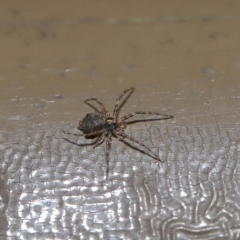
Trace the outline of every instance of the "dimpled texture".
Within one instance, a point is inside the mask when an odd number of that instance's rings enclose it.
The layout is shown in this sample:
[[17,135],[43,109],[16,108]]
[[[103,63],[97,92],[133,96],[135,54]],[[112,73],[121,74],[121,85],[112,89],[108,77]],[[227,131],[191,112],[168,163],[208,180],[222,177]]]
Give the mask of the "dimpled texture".
[[[113,141],[113,146],[110,153],[109,178],[105,179],[106,166],[104,144],[94,149],[90,147],[80,147],[63,140],[61,129],[55,128],[44,130],[21,130],[11,133],[0,131],[0,194],[1,200],[0,209],[0,235],[9,239],[112,239],[232,239],[240,239],[240,166],[239,162],[240,146],[239,134],[235,131],[213,127],[195,127],[153,126],[149,128],[138,128],[131,131],[134,137],[144,142],[162,159],[163,163],[158,162],[140,151],[129,147],[117,141]],[[72,140],[81,141],[76,137],[72,136]]]

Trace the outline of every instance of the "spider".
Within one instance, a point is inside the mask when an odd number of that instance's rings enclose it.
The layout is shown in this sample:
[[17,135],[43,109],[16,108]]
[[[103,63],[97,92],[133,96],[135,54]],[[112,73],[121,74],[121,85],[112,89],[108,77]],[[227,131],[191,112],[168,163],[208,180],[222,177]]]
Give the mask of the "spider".
[[[105,108],[103,104],[96,98],[87,98],[84,102],[95,109],[96,111],[87,114],[83,119],[79,121],[78,130],[82,130],[83,134],[75,134],[63,131],[66,134],[77,136],[85,136],[85,138],[97,139],[89,144],[78,144],[69,140],[65,138],[64,139],[69,142],[75,144],[79,146],[94,145],[93,148],[95,148],[106,140],[106,147],[105,147],[107,167],[106,172],[106,179],[108,178],[109,168],[109,152],[111,148],[112,138],[113,137],[127,144],[126,139],[131,141],[141,146],[151,154],[147,154],[157,160],[162,162],[160,158],[148,148],[145,144],[126,134],[124,130],[129,123],[124,121],[131,118],[136,115],[148,114],[153,115],[157,115],[161,117],[157,120],[169,119],[174,117],[170,115],[166,115],[154,112],[147,111],[139,111],[133,112],[122,117],[118,117],[119,111],[122,106],[127,100],[133,92],[135,88],[131,88],[124,91],[121,95],[117,97],[114,108],[112,116],[110,114]],[[102,111],[99,111],[88,102],[93,101],[97,103],[100,107]],[[120,100],[127,94],[125,93],[129,93],[125,99],[119,107]]]

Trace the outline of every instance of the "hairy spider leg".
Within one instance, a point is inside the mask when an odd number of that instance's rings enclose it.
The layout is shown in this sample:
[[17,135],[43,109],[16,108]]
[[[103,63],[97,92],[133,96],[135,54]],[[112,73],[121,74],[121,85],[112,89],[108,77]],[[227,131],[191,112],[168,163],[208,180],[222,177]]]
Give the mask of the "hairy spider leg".
[[113,117],[114,119],[117,115],[117,113],[119,109],[118,110],[119,104],[119,103],[122,98],[127,92],[131,91],[130,95],[134,90],[136,88],[132,88],[125,90],[116,100],[116,101],[113,113]]
[[92,133],[85,134],[85,137],[88,138],[95,137],[101,135],[105,132],[105,129],[103,129],[101,130],[92,132]]
[[171,115],[167,115],[154,112],[147,111],[149,112],[143,111],[136,111],[138,112],[134,112],[124,116],[120,118],[120,121],[124,121],[138,114],[145,114],[154,115],[161,116],[161,118],[156,119],[159,120],[170,119],[174,117]]
[[155,158],[161,162],[163,161],[156,155],[156,154],[151,151],[151,149],[146,146],[146,145],[132,137],[121,131],[121,132],[114,131],[113,134],[117,136],[116,137],[120,140],[123,140],[124,142],[124,139],[127,139],[132,141],[140,145],[146,149],[152,154],[153,154]]
[[[103,139],[105,135],[103,134],[105,130],[103,128],[103,130],[92,132],[94,133],[84,134],[76,134],[68,132],[66,132],[63,130],[62,130],[64,134],[67,134],[75,136],[79,136],[92,137],[99,136],[96,141],[91,142],[93,143],[82,144],[78,144],[76,145],[83,146],[91,145],[96,144],[92,147],[94,148],[101,144]],[[63,139],[71,143],[75,143],[74,144],[76,143],[65,138]]]
[[112,139],[112,135],[110,133],[107,137],[106,144],[106,160],[107,164],[106,175],[106,179],[108,178],[109,170],[109,152],[111,148]]
[[105,117],[107,112],[103,104],[96,98],[89,98],[84,101],[84,102],[88,104],[89,101],[93,101],[97,102],[100,106],[103,114],[104,114]]
[[98,146],[104,141],[105,137],[106,137],[104,133],[101,135],[100,135],[95,143],[95,145],[93,147],[94,149]]

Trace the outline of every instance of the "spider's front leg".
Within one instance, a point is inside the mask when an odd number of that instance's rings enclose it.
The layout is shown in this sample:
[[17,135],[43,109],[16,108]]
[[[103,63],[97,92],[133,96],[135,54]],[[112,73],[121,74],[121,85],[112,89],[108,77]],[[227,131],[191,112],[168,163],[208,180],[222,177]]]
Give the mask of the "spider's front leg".
[[102,101],[101,103],[97,98],[89,98],[84,101],[84,102],[89,105],[93,107],[94,106],[87,102],[92,101],[94,101],[98,103],[100,105],[102,112],[102,113],[105,117],[107,112],[103,104],[102,105]]
[[134,90],[134,88],[132,88],[125,90],[116,100],[116,101],[113,113],[113,118],[117,117],[118,113],[117,115],[119,108],[119,103],[123,96],[128,92],[130,92],[127,98],[128,100],[128,98],[132,93]]
[[115,130],[117,132],[125,133],[124,130],[126,129],[127,125],[127,123],[123,121],[118,122],[118,120],[115,125],[116,127],[114,128],[118,130],[117,131]]
[[136,111],[138,112],[134,112],[124,116],[119,119],[122,121],[124,121],[136,115],[140,115],[138,114],[145,115],[155,115],[160,117],[155,120],[164,120],[173,118],[173,116],[171,115],[167,115],[154,112],[149,111],[145,112],[147,111]]

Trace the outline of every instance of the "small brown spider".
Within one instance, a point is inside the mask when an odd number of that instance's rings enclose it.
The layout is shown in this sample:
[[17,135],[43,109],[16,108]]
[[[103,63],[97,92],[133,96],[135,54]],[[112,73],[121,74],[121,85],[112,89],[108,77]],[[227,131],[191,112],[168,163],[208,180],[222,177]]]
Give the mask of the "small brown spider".
[[[132,93],[134,91],[134,87],[126,90],[117,98],[112,117],[110,114],[105,108],[103,104],[96,98],[89,98],[85,100],[85,103],[92,106],[88,101],[94,101],[98,103],[101,108],[101,112],[97,111],[87,114],[82,121],[79,121],[78,129],[84,133],[82,134],[76,134],[65,132],[64,133],[76,136],[85,136],[85,138],[97,138],[95,141],[89,144],[77,144],[65,138],[64,139],[74,144],[81,146],[90,145],[94,145],[94,148],[98,146],[106,139],[106,161],[107,163],[106,178],[108,178],[109,166],[109,153],[111,146],[112,141],[112,137],[114,137],[121,141],[125,143],[125,139],[129,140],[140,145],[145,149],[149,151],[151,157],[161,162],[161,159],[154,153],[146,145],[130,136],[125,133],[124,130],[128,123],[124,121],[138,114],[146,114],[157,115],[161,117],[156,120],[160,120],[174,118],[170,115],[159,114],[161,113],[151,112],[139,111],[131,113],[122,117],[118,117],[118,114],[121,107]],[[130,93],[123,103],[119,107],[119,103],[122,98],[128,91]]]

